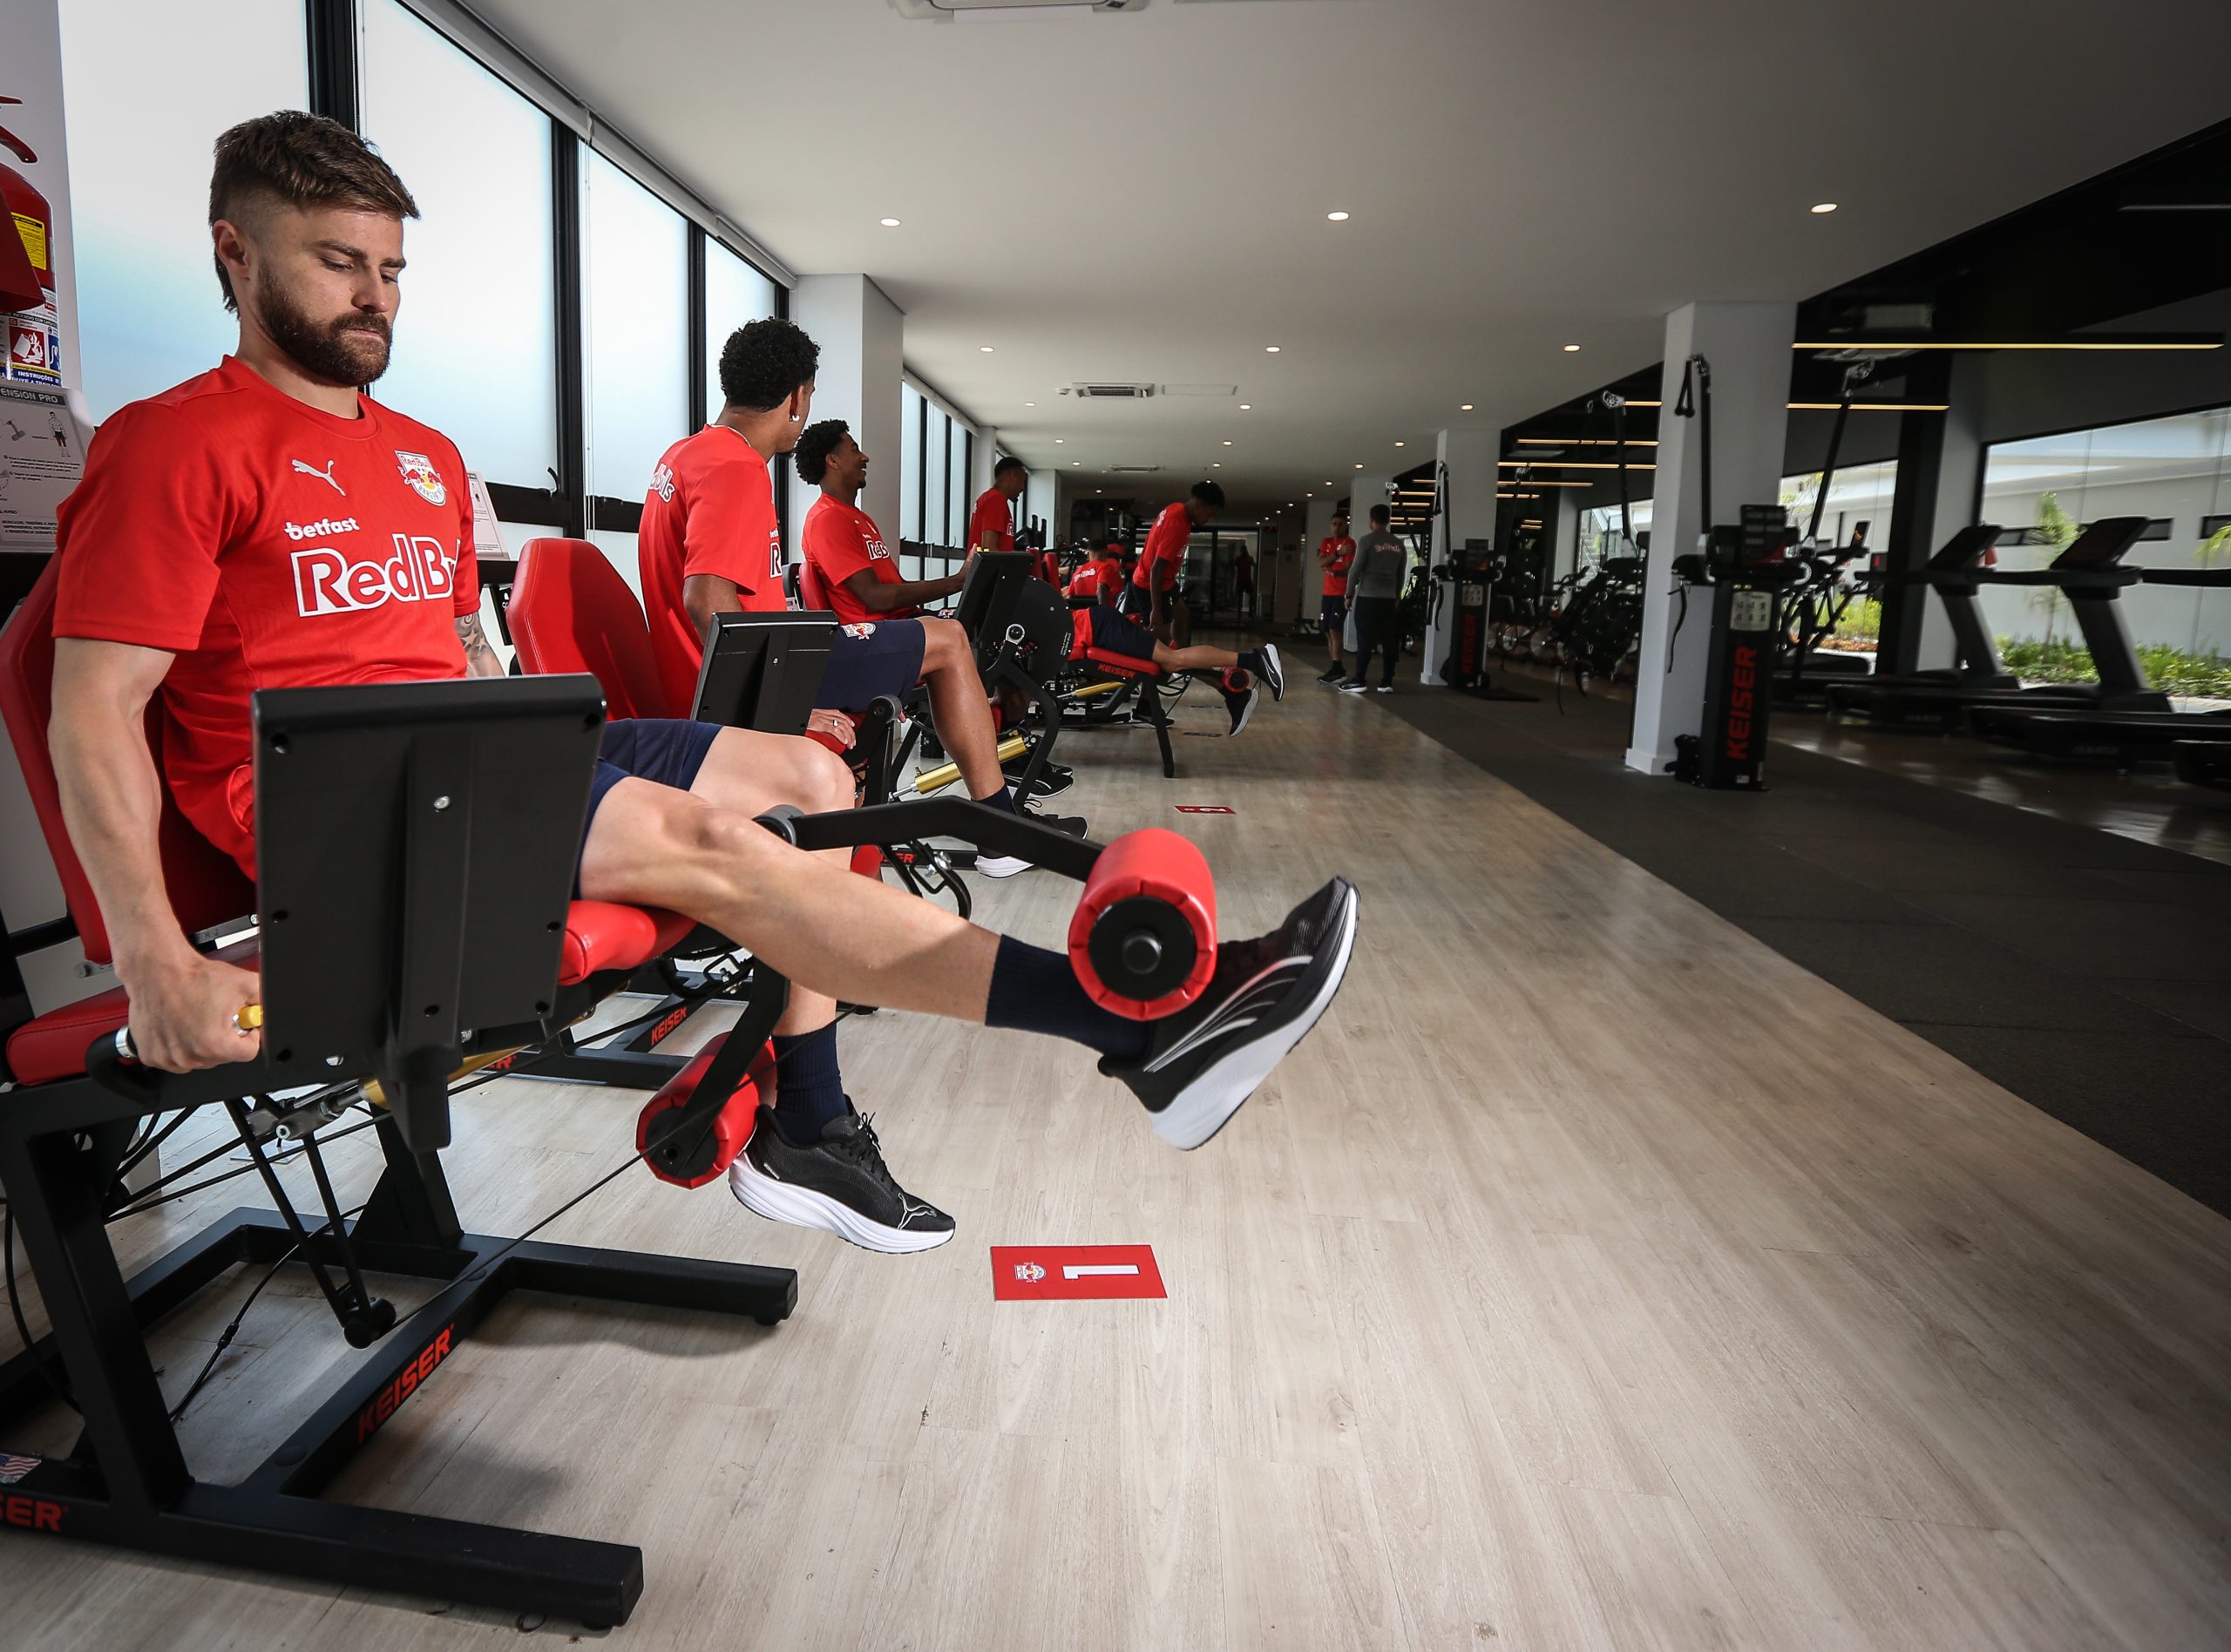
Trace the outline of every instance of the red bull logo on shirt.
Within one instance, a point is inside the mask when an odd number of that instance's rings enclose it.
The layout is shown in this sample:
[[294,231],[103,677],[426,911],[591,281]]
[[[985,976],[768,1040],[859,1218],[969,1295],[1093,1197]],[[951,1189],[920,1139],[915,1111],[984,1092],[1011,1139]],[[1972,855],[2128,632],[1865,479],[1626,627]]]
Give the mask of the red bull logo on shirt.
[[383,560],[353,560],[334,546],[317,546],[293,552],[292,561],[299,613],[304,617],[370,611],[392,601],[448,599],[453,588],[455,557],[436,539],[398,533],[392,536],[395,554]]
[[445,504],[447,496],[445,484],[426,455],[397,450],[396,454],[402,478],[427,503],[437,506]]

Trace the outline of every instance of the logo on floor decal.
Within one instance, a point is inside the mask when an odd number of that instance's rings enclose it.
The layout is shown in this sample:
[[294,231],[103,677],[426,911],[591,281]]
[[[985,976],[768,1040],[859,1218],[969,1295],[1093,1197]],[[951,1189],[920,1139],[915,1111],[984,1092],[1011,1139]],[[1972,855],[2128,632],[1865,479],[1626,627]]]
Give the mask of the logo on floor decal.
[[1003,1301],[1163,1298],[1167,1293],[1150,1245],[992,1246],[994,1298]]

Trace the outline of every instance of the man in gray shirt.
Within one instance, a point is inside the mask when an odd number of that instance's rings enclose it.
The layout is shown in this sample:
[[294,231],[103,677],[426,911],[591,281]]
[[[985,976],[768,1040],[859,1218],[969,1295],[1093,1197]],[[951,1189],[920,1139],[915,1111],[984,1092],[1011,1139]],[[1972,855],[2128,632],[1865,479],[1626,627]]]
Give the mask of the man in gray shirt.
[[1370,512],[1371,531],[1357,543],[1354,561],[1349,572],[1349,599],[1356,618],[1356,647],[1350,680],[1340,685],[1343,693],[1364,693],[1370,660],[1374,650],[1383,653],[1384,663],[1379,693],[1391,692],[1400,645],[1400,605],[1408,555],[1401,541],[1390,531],[1391,510],[1384,504],[1373,506]]

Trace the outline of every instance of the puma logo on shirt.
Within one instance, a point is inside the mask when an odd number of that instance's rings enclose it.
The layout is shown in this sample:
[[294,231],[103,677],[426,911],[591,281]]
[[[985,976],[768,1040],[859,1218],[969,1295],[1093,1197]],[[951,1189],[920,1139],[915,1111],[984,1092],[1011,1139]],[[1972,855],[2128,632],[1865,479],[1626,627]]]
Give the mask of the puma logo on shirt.
[[331,473],[337,461],[330,460],[322,471],[299,459],[291,461],[294,471],[309,476],[325,482],[337,492],[346,497],[346,491]]

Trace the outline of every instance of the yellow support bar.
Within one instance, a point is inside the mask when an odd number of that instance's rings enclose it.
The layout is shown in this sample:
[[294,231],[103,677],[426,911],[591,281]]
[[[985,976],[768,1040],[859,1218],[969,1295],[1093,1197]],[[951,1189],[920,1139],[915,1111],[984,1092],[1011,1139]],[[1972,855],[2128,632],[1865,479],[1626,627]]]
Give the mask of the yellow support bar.
[[[934,768],[920,772],[913,782],[917,794],[926,795],[951,784],[961,776],[958,762],[949,762]],[[998,759],[1003,763],[1022,755],[1029,749],[1026,736],[1017,734],[1003,738],[997,749]]]

